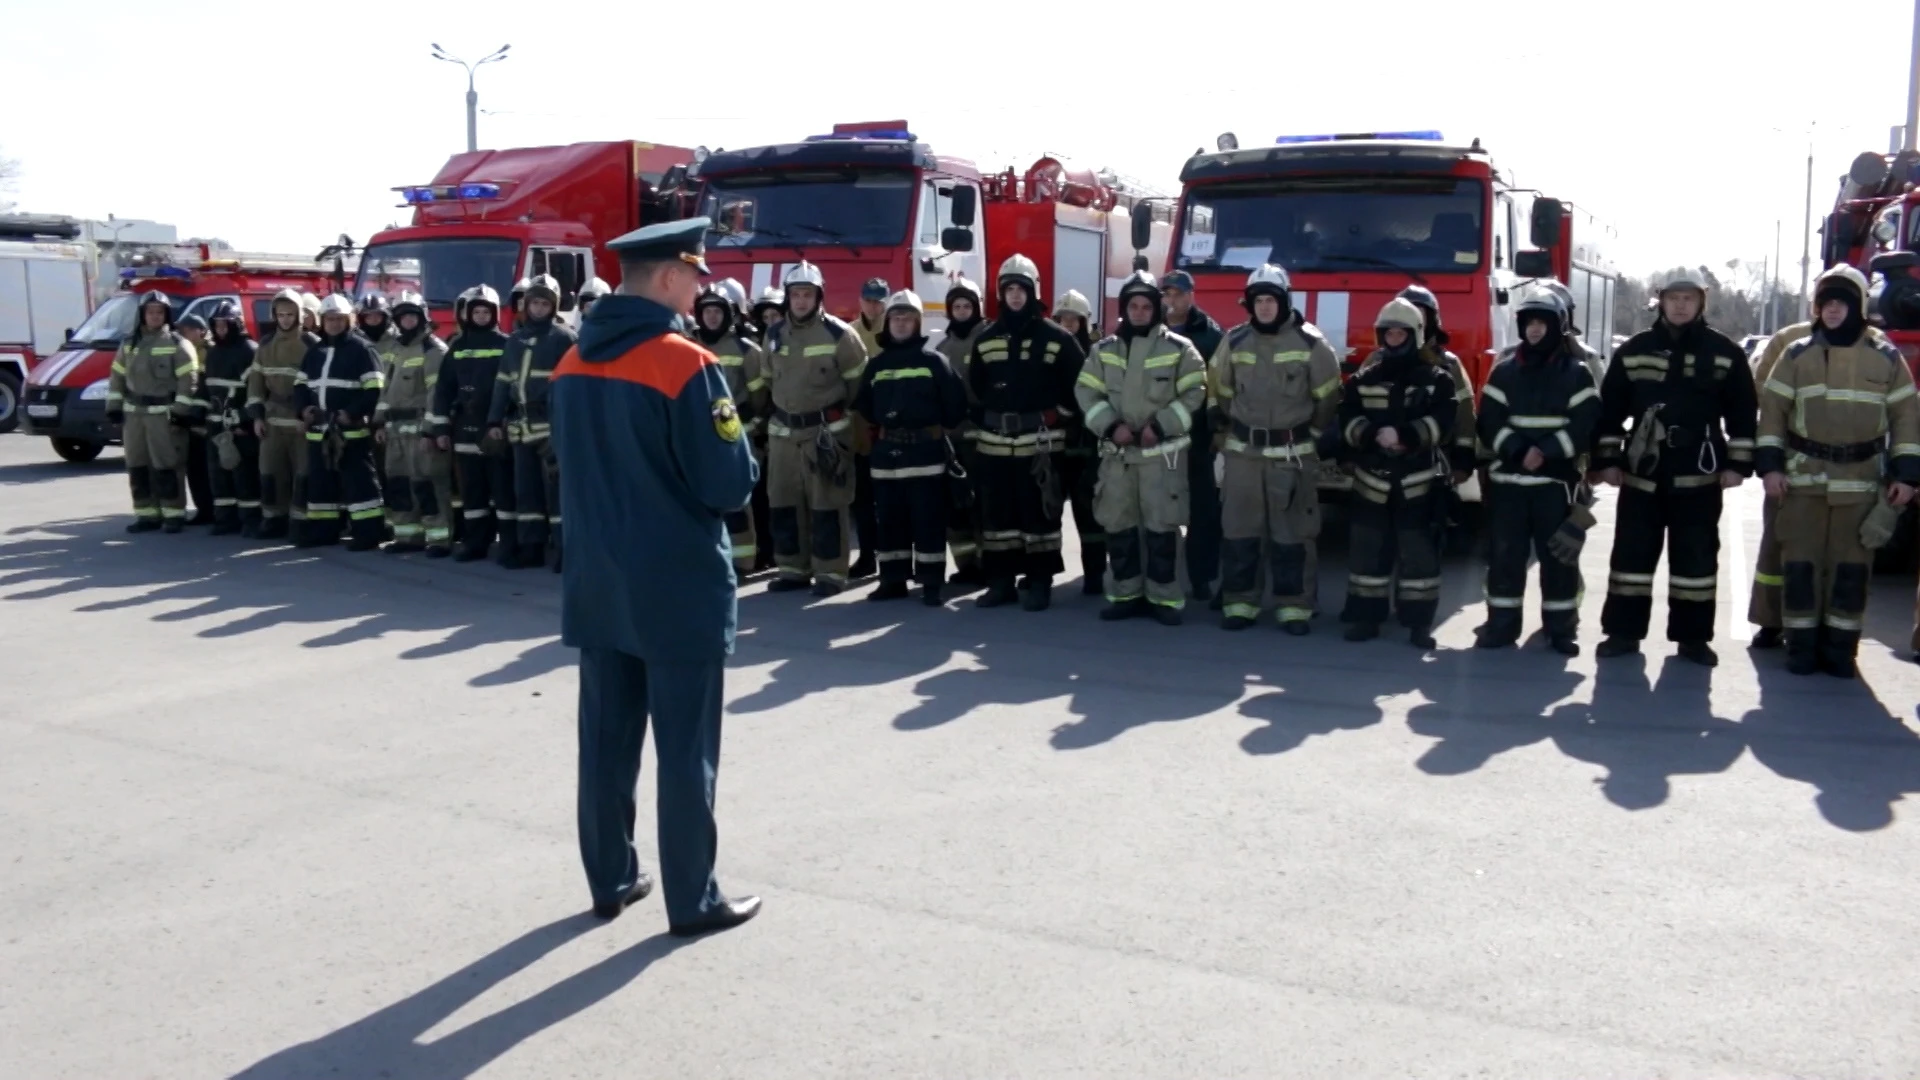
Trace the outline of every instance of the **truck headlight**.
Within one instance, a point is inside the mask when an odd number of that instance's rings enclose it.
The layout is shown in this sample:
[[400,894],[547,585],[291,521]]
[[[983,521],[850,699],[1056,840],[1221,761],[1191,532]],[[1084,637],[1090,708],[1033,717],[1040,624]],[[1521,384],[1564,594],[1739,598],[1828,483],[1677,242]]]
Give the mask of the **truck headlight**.
[[81,400],[89,401],[104,400],[108,394],[109,380],[102,379],[89,384],[82,392],[80,396]]

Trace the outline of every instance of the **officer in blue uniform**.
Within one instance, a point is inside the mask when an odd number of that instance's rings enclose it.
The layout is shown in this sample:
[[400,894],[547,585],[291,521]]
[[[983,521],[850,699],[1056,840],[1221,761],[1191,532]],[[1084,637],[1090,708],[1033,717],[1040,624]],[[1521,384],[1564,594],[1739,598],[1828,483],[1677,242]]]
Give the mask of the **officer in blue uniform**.
[[619,292],[596,302],[551,382],[552,435],[568,522],[563,537],[563,642],[580,650],[578,826],[581,852],[597,916],[610,920],[653,888],[634,847],[635,795],[644,736],[651,720],[658,754],[658,851],[670,933],[687,937],[733,927],[758,914],[758,897],[726,898],[715,880],[717,833],[713,812],[726,658],[734,649],[737,586],[724,516],[748,504],[758,473],[721,365],[710,351],[678,332],[707,272],[702,244],[707,218],[644,227],[611,242],[624,276]]

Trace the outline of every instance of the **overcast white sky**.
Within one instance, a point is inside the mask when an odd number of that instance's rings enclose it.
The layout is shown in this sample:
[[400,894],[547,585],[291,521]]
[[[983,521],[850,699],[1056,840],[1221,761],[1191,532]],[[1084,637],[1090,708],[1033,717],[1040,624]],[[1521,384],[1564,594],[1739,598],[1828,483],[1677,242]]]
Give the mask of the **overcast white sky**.
[[1796,286],[1809,122],[1814,127],[1816,219],[1853,154],[1885,148],[1888,127],[1903,122],[1912,9],[1904,0],[1857,0],[1845,25],[1804,4],[1621,0],[1554,3],[1182,0],[1154,17],[1087,16],[1088,5],[753,3],[678,6],[613,3],[402,5],[0,0],[7,47],[0,153],[22,160],[26,173],[13,197],[26,211],[156,219],[251,250],[313,251],[342,231],[360,240],[402,216],[390,187],[428,181],[445,157],[464,148],[464,72],[429,58],[429,41],[471,58],[511,42],[511,59],[480,69],[481,145],[506,146],[621,138],[730,147],[796,139],[844,120],[904,118],[937,149],[999,168],[1051,150],[1172,188],[1185,156],[1229,129],[1248,147],[1281,134],[1435,127],[1459,142],[1478,136],[1519,182],[1588,206],[1620,230],[1614,258],[1628,271],[1771,255],[1776,217]]

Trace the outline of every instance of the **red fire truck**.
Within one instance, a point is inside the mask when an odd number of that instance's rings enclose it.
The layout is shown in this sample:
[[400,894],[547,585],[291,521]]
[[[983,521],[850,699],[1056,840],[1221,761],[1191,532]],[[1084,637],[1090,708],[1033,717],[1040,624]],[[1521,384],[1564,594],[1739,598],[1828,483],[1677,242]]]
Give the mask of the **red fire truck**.
[[[606,249],[607,242],[638,227],[678,216],[675,195],[693,151],[636,140],[468,152],[451,157],[429,184],[396,188],[413,212],[413,223],[377,233],[362,251],[355,296],[412,289],[424,295],[442,332],[451,332],[453,302],[465,289],[482,284],[492,286],[505,302],[516,280],[538,274],[552,274],[563,288],[561,312],[571,312],[577,288],[594,275],[617,285],[617,262]],[[511,326],[511,311],[501,311],[503,324]]]
[[[1468,146],[1449,145],[1437,131],[1281,136],[1273,145],[1240,149],[1232,134],[1220,136],[1218,151],[1197,153],[1183,167],[1174,248],[1165,265],[1192,273],[1198,303],[1226,325],[1235,321],[1248,272],[1268,262],[1283,266],[1291,276],[1295,306],[1341,353],[1348,373],[1375,347],[1374,317],[1384,304],[1412,281],[1423,284],[1438,297],[1443,324],[1476,389],[1516,334],[1512,311],[1528,281],[1552,276],[1573,290],[1583,335],[1604,353],[1612,337],[1613,295],[1619,276],[1602,251],[1605,231],[1583,210],[1511,185],[1476,139]],[[1470,481],[1462,497],[1478,499],[1476,485]],[[1329,475],[1328,486],[1341,486],[1344,477]]]
[[[1104,296],[1110,318],[1119,283],[1130,270],[1130,208],[1148,196],[1121,184],[1115,176],[1073,168],[1057,157],[1044,157],[1026,170],[986,175],[969,159],[938,154],[899,121],[836,124],[831,132],[795,142],[705,154],[688,173],[698,188],[698,212],[714,220],[706,258],[716,277],[735,277],[756,297],[802,259],[818,265],[827,281],[826,308],[849,321],[857,315],[860,288],[869,278],[884,278],[892,291],[910,287],[923,298],[929,331],[945,326],[944,298],[952,282],[963,276],[986,290],[989,315],[995,304],[992,276],[1004,259],[1018,252],[1032,258],[1040,268],[1042,296],[1050,301],[1075,288],[1097,305]],[[1150,248],[1163,252],[1172,232],[1166,222],[1148,230]]]
[[0,433],[12,432],[20,425],[22,392],[31,371],[60,347],[73,327],[83,321],[91,309],[92,262],[84,245],[70,242],[81,236],[79,223],[70,218],[33,215],[0,215]]
[[137,295],[155,289],[171,297],[176,322],[190,313],[206,318],[221,300],[235,300],[255,337],[272,322],[271,300],[279,290],[290,288],[323,296],[333,292],[352,271],[351,262],[331,259],[323,263],[313,257],[210,250],[205,244],[150,249],[134,254],[120,272],[120,290],[68,334],[61,351],[42,362],[30,375],[24,396],[25,433],[50,439],[53,450],[67,461],[81,463],[95,459],[107,444],[119,442],[120,430],[105,417],[105,396],[113,355],[137,322]]
[[[1910,152],[1887,155],[1869,152],[1859,155],[1841,180],[1835,204],[1822,229],[1822,263],[1827,268],[1844,263],[1855,267],[1874,281],[1874,313],[1916,371],[1920,374],[1920,153]],[[1790,313],[1792,322],[1808,317],[1803,313]]]

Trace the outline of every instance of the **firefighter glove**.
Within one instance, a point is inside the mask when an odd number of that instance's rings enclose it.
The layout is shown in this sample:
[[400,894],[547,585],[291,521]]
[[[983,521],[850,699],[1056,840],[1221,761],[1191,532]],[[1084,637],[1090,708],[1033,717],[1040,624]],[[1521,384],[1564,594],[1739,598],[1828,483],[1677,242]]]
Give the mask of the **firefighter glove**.
[[1879,550],[1891,542],[1904,509],[1893,507],[1884,495],[1875,504],[1860,526],[1859,536],[1861,544],[1869,550]]
[[241,466],[242,457],[233,434],[226,429],[211,437],[211,441],[217,453],[220,468],[230,471],[237,469]]
[[1555,559],[1568,566],[1577,566],[1586,537],[1587,530],[1595,524],[1595,519],[1590,509],[1583,505],[1574,504],[1568,517],[1548,540],[1548,549]]
[[1659,419],[1658,414],[1661,406],[1656,406],[1647,411],[1635,425],[1627,449],[1627,462],[1629,471],[1638,476],[1653,476],[1658,468],[1662,447],[1666,438],[1666,427]]

